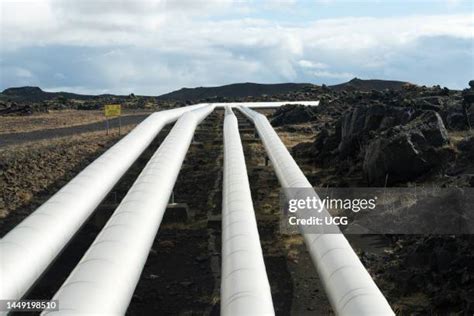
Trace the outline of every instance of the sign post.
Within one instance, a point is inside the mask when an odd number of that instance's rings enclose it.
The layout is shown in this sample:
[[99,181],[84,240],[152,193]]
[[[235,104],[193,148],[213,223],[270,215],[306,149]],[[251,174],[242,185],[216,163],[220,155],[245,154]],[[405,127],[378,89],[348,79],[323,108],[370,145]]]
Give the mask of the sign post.
[[119,125],[119,136],[121,133],[121,105],[119,104],[106,104],[104,108],[104,113],[106,118],[107,134],[108,136],[109,132],[109,117],[117,117],[118,115]]

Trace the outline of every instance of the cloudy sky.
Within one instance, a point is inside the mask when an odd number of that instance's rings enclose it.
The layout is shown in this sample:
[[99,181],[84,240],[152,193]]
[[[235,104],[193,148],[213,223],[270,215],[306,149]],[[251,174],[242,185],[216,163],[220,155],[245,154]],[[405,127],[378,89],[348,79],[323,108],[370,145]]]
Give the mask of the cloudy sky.
[[241,82],[277,83],[282,82],[341,83],[354,77],[404,80],[419,84],[433,85],[438,84],[452,88],[464,88],[469,80],[474,78],[474,9],[472,0],[282,0],[278,1],[186,0],[0,0],[0,90],[11,86],[34,85],[49,91],[61,90],[82,93],[104,93],[156,95],[184,87],[210,86]]

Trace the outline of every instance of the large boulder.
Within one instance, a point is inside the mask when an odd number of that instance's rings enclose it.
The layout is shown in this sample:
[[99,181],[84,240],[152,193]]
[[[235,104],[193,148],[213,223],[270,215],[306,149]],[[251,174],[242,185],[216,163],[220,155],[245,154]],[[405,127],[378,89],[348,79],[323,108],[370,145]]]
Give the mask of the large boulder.
[[331,132],[328,126],[324,126],[316,136],[314,142],[303,142],[296,145],[292,148],[292,154],[296,157],[305,157],[309,158],[314,162],[322,163],[330,159],[335,155],[334,151],[336,151],[339,143],[339,139],[336,136],[334,132]]
[[332,158],[334,155],[334,151],[336,151],[339,143],[339,139],[334,132],[330,132],[328,128],[323,128],[317,135],[315,139],[310,148],[311,158],[312,156],[313,161],[321,163],[327,160]]
[[415,98],[413,101],[414,105],[417,109],[424,110],[431,110],[439,112],[442,110],[447,100],[447,98],[439,96],[427,96],[429,97],[425,97]]
[[292,105],[286,105],[279,108],[277,110],[274,114],[271,123],[274,126],[281,126],[287,124],[295,124],[308,122],[314,120],[316,116],[312,107],[300,105],[296,105],[290,104]]
[[370,185],[382,185],[393,184],[398,182],[414,180],[419,176],[442,164],[453,151],[446,146],[449,142],[447,131],[439,114],[433,111],[423,111],[415,118],[407,124],[393,127],[382,133],[370,142],[366,150],[363,165],[363,171]]
[[462,159],[463,158],[471,159],[473,160],[470,160],[474,162],[474,136],[469,136],[471,137],[466,138],[459,143],[458,146],[458,150],[460,151]]
[[340,137],[339,151],[342,157],[349,156],[357,152],[361,145],[369,137],[367,137],[370,131],[383,131],[396,125],[405,123],[409,120],[412,114],[412,109],[407,108],[393,107],[378,104],[371,106],[360,106],[355,109],[344,114],[339,122],[340,132],[339,131]]
[[466,121],[466,118],[463,113],[459,112],[450,112],[447,116],[447,127],[453,130],[464,130],[468,129],[468,125]]
[[3,104],[0,108],[0,115],[29,115],[33,113],[33,107],[30,105],[20,105],[13,102],[14,103],[7,104]]

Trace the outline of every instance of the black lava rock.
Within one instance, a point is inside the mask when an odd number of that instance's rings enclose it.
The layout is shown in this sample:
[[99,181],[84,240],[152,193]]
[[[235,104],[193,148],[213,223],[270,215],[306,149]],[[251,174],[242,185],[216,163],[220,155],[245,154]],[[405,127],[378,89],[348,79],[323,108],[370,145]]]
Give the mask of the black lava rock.
[[370,185],[384,185],[391,184],[402,181],[409,181],[427,172],[431,169],[441,164],[448,156],[450,149],[442,147],[449,143],[448,134],[440,116],[435,111],[425,111],[408,124],[394,127],[381,134],[370,142],[366,151],[363,164],[363,171]]

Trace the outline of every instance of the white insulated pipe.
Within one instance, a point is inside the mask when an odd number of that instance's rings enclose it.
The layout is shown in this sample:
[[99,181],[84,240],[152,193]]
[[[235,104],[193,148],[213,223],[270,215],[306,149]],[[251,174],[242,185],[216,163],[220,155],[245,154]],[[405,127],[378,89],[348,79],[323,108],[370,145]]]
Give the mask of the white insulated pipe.
[[290,105],[294,104],[308,106],[318,106],[320,102],[319,100],[317,101],[285,101],[263,102],[240,102],[218,103],[211,103],[217,107],[238,107],[242,106],[252,108],[267,108],[280,107],[286,105]]
[[88,166],[47,201],[0,240],[0,299],[21,299],[30,288],[48,267],[126,171],[153,140],[157,135],[164,125],[174,121],[185,112],[206,106],[206,103],[192,106],[154,113],[137,126],[127,135]]
[[[376,316],[395,315],[385,298],[363,265],[347,240],[342,233],[318,234],[305,233],[303,236],[312,260],[315,265],[331,304],[336,314],[346,316],[360,315],[369,316]],[[244,107],[238,108],[247,118],[253,122],[262,141],[274,168],[282,188],[312,188],[311,184],[300,169],[267,119],[264,115]]]
[[221,310],[221,315],[227,316],[264,315],[274,315],[271,291],[268,281],[255,216],[241,141],[239,133],[237,119],[230,108],[226,106],[226,113],[224,121],[224,160],[222,229]]
[[197,126],[214,109],[213,105],[207,107],[188,112],[182,115],[164,141],[145,167],[107,223],[83,257],[53,298],[59,302],[59,311],[44,312],[43,314],[72,315],[123,315],[126,311],[148,256],[168,203],[173,188]]

